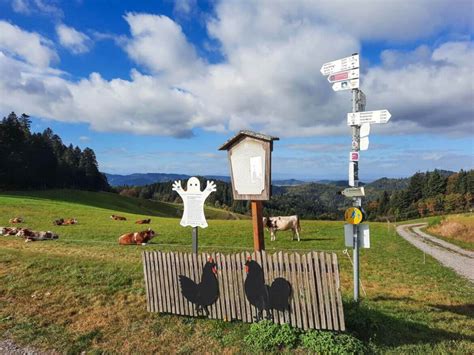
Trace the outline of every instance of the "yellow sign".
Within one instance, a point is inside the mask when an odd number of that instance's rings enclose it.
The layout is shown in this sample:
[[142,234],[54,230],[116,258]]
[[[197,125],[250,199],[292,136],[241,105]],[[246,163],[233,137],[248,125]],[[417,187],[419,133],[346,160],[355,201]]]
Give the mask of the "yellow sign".
[[362,222],[363,216],[362,212],[360,209],[353,207],[349,208],[345,211],[345,219],[347,223],[352,224],[358,224]]

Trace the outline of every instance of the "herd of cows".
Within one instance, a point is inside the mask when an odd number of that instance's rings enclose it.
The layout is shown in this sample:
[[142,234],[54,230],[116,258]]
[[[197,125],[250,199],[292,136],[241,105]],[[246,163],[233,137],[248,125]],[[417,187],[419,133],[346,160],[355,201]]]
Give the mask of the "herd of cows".
[[[0,227],[0,236],[13,236],[23,238],[27,242],[50,240],[58,239],[59,235],[51,231],[35,231],[29,228],[15,227],[9,226],[11,227]],[[145,245],[155,236],[155,232],[149,228],[146,231],[127,233],[119,237],[118,241],[120,245]],[[58,226],[74,225],[78,223],[78,220],[74,218],[69,218],[67,219],[61,218],[53,221],[53,225]],[[9,220],[9,224],[17,224],[24,223],[24,219],[20,217],[16,217]],[[123,221],[127,221],[126,217],[113,215],[109,217],[114,220]],[[137,224],[150,224],[152,219],[142,219],[135,222]]]
[[[272,241],[276,240],[276,232],[290,230],[293,234],[293,241],[296,236],[299,242],[301,229],[299,218],[296,214],[292,216],[287,216],[267,217],[263,218],[263,224],[270,232]],[[24,238],[25,242],[52,240],[60,238],[57,234],[51,231],[34,231],[28,228],[14,227],[0,227],[0,236],[14,236]],[[121,235],[118,240],[119,245],[145,245],[155,237],[155,232],[149,228],[140,232],[132,232]],[[61,218],[53,221],[53,225],[58,226],[74,225],[78,223],[77,219],[73,218],[65,219]],[[22,217],[16,217],[9,220],[9,224],[14,224],[25,223]],[[125,221],[128,219],[125,216],[111,215],[110,218],[117,221]],[[150,224],[152,219],[142,219],[135,222],[137,224]]]

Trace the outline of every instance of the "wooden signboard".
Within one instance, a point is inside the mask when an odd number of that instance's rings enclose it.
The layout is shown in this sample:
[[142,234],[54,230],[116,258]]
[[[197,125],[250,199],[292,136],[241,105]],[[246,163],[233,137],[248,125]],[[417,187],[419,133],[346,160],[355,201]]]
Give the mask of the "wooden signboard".
[[225,255],[219,253],[205,254],[151,251],[143,253],[143,259],[148,311],[189,316],[199,316],[229,321],[238,320],[245,322],[252,322],[262,319],[268,319],[280,324],[286,323],[302,329],[322,329],[344,331],[345,327],[340,287],[338,261],[335,253],[311,252],[306,254],[290,253],[282,253],[268,254],[264,251],[260,252]]

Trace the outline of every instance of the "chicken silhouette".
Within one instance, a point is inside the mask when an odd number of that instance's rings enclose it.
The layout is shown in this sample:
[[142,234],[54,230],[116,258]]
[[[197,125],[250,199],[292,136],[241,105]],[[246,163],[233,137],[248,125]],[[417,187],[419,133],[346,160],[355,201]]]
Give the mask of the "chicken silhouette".
[[189,278],[183,275],[179,275],[179,279],[182,295],[190,302],[195,305],[195,309],[199,315],[203,310],[206,316],[210,315],[207,307],[213,304],[217,299],[219,295],[218,281],[216,276],[217,272],[216,263],[210,257],[204,266],[201,278],[201,282],[198,284]]
[[263,311],[266,310],[267,319],[273,320],[273,309],[281,311],[285,311],[289,310],[289,298],[291,294],[291,284],[285,279],[280,277],[275,279],[270,286],[265,284],[263,271],[260,265],[249,257],[245,264],[245,271],[247,272],[247,276],[244,285],[245,294],[250,304],[257,308],[256,322],[263,318]]

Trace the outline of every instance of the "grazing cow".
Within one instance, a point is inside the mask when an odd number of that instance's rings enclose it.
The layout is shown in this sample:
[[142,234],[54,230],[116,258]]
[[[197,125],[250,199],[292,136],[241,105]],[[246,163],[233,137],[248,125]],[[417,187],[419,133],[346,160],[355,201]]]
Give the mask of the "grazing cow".
[[24,222],[23,218],[19,217],[16,217],[11,219],[10,218],[9,223],[14,224],[18,223],[22,223]]
[[144,219],[142,220],[138,220],[134,223],[139,224],[150,224],[151,220],[152,219]]
[[296,235],[300,242],[300,236],[299,234],[301,230],[299,218],[296,214],[291,216],[287,216],[265,217],[263,219],[263,223],[266,228],[270,231],[271,235],[271,240],[274,241],[276,240],[276,231],[282,231],[291,230],[293,233],[292,240],[294,240]]
[[126,217],[115,215],[111,215],[110,218],[114,220],[126,221],[127,220]]
[[119,244],[122,245],[144,245],[148,243],[155,235],[155,232],[149,228],[149,229],[141,232],[129,233],[123,235],[119,237]]

